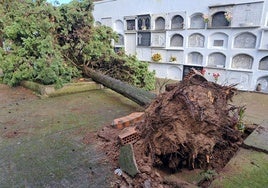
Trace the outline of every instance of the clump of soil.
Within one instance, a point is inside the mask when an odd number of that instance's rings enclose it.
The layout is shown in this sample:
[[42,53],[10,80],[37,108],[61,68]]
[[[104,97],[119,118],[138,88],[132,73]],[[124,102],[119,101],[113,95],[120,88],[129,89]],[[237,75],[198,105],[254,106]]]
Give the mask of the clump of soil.
[[[196,169],[194,168],[209,169],[221,169],[229,160],[237,150],[242,141],[242,133],[235,128],[239,119],[238,112],[240,108],[230,105],[229,102],[236,92],[235,88],[227,86],[222,86],[212,82],[209,82],[200,74],[194,70],[182,82],[168,86],[167,91],[157,97],[145,111],[144,122],[137,124],[137,129],[142,139],[133,144],[134,152],[138,167],[141,172],[135,178],[129,181],[125,178],[127,184],[134,186],[140,185],[145,186],[145,183],[149,181],[151,187],[163,185],[161,186],[170,187],[163,184],[163,179],[156,169],[168,169],[171,171],[177,171],[183,168]],[[107,154],[116,161],[118,156],[119,145],[115,136],[114,141],[107,143],[113,143],[113,147],[109,146],[110,150]],[[103,130],[99,135],[105,134]]]

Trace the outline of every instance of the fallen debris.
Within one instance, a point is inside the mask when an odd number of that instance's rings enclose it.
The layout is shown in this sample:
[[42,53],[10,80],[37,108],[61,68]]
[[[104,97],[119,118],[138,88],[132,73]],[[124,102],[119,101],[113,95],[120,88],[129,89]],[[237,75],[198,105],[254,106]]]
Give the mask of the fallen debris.
[[98,83],[100,83],[105,86],[119,93],[135,102],[140,105],[145,106],[149,104],[156,96],[156,95],[148,91],[143,90],[145,89],[138,88],[121,81],[104,74],[96,71],[86,66],[84,66],[83,69],[84,74],[88,76]]
[[114,120],[112,123],[112,127],[113,126],[119,129],[124,129],[122,128],[128,127],[142,120],[144,113],[142,112],[134,112],[136,113],[131,113],[130,115],[115,119]]
[[135,143],[140,137],[136,130],[135,131],[135,127],[127,127],[121,131],[118,137],[119,137],[120,141],[121,144],[124,145],[128,144]]
[[131,144],[127,144],[127,145],[121,147],[120,152],[119,159],[119,163],[120,169],[121,169],[131,176],[131,177],[135,177],[136,174],[140,172],[139,171],[136,162],[133,150],[133,146]]
[[[136,174],[135,178],[131,180],[131,185],[134,186],[140,185],[145,186],[145,182],[152,187],[172,187],[172,185],[168,185],[164,179],[157,171],[163,169],[174,172],[184,168],[193,169],[198,168],[206,170],[209,169],[221,169],[229,160],[234,154],[242,143],[242,133],[236,127],[239,120],[238,112],[240,108],[229,104],[229,102],[236,92],[236,88],[229,86],[222,86],[212,82],[208,82],[199,72],[194,70],[181,82],[167,86],[167,91],[159,95],[149,106],[144,112],[143,120],[136,124],[136,134],[140,136],[139,140],[132,140],[133,150],[140,173]],[[118,154],[120,146],[118,140],[119,130],[116,139],[112,142],[108,142],[108,156],[115,156],[114,161],[118,160]],[[103,131],[98,134],[104,135]]]

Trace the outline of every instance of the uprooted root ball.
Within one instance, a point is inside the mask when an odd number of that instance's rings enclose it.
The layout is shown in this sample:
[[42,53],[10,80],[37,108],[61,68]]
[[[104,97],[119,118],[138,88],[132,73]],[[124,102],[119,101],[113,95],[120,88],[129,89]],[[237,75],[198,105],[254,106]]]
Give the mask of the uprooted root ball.
[[139,143],[138,155],[143,155],[143,158],[149,158],[150,165],[156,166],[167,167],[173,170],[179,169],[183,167],[196,168],[221,168],[223,164],[231,158],[241,142],[241,133],[235,127],[238,121],[238,108],[227,104],[232,98],[236,90],[232,87],[219,85],[208,81],[201,75],[195,73],[175,86],[169,87],[167,91],[156,98],[146,110],[144,123],[138,126],[142,139]]

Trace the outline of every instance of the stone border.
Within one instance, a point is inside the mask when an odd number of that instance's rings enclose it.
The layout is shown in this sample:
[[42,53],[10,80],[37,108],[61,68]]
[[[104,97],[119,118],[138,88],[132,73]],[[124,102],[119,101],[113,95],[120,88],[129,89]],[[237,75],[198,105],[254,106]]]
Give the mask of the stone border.
[[64,84],[63,88],[55,89],[54,85],[43,85],[35,82],[29,81],[22,81],[21,84],[22,86],[31,90],[35,92],[43,97],[53,97],[68,94],[82,92],[93,90],[103,89],[103,86],[93,81],[89,81],[70,83]]

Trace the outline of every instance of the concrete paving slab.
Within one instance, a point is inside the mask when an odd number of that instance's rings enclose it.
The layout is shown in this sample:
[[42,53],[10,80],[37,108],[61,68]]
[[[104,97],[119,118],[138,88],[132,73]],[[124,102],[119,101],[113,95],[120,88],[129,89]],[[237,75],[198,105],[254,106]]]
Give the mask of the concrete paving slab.
[[133,112],[143,110],[138,105],[108,89],[97,90],[51,98],[41,99],[34,97],[21,88],[12,88],[6,87],[0,84],[1,95],[0,113],[0,187],[86,187],[104,187],[110,187],[110,181],[114,178],[113,169],[106,158],[105,154],[98,146],[98,141],[95,136],[96,131],[106,125],[111,124],[113,119],[124,116]]
[[263,151],[267,153],[268,153],[268,125],[260,125],[252,132],[244,142],[244,144],[248,147]]
[[268,186],[268,155],[262,152],[254,151],[253,150],[241,149],[231,160],[224,168],[219,174],[219,176],[214,180],[210,186],[212,188],[233,188],[237,187],[242,188],[264,188]]

